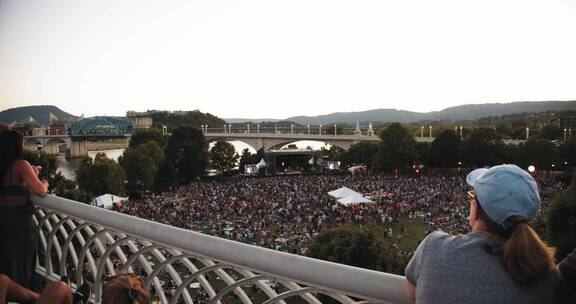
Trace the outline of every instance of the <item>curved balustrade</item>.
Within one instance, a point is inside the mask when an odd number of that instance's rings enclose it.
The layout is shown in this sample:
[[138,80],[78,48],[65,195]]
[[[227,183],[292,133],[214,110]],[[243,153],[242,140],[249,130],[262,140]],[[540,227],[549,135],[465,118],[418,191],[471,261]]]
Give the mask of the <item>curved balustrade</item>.
[[43,198],[33,196],[32,200],[36,205],[34,216],[40,243],[37,272],[50,280],[56,280],[65,275],[69,277],[73,287],[88,281],[93,289],[92,303],[100,303],[102,278],[121,272],[134,272],[142,274],[157,303],[267,303],[303,303],[316,304],[327,298],[346,304],[359,303],[408,303],[404,289],[404,277],[342,265],[281,252],[210,236],[110,211],[54,196],[49,195]]

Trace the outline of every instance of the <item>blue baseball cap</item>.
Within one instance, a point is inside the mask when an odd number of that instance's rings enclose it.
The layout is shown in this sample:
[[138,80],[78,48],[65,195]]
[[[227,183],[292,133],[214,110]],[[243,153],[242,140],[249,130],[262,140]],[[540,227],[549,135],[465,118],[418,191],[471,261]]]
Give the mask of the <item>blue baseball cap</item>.
[[466,182],[473,187],[478,202],[489,218],[501,226],[505,226],[506,219],[511,216],[520,216],[525,217],[528,221],[532,220],[539,210],[541,202],[537,184],[533,177],[525,171],[515,165],[499,165],[488,169],[484,168],[474,170],[467,175]]

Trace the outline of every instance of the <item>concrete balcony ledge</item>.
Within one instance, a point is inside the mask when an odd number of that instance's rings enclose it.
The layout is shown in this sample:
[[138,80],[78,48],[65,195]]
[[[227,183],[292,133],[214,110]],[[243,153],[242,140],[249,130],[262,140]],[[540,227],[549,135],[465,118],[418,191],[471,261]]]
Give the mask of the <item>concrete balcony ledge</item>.
[[212,303],[222,303],[229,299],[245,303],[286,303],[297,297],[309,303],[321,303],[317,296],[322,293],[342,303],[408,303],[404,288],[404,277],[396,275],[353,267],[286,253],[219,238],[95,207],[55,196],[49,195],[43,198],[32,196],[32,200],[35,205],[34,220],[41,245],[38,249],[38,273],[49,280],[55,280],[66,274],[72,282],[73,287],[87,281],[93,283],[93,303],[100,303],[102,279],[119,271],[144,273],[146,283],[159,303],[193,303],[204,301]]

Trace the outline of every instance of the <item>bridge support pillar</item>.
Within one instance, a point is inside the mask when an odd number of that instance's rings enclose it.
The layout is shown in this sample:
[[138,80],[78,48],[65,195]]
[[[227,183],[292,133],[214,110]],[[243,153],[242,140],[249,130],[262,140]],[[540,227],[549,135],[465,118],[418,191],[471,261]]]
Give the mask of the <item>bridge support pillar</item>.
[[43,150],[46,153],[53,155],[58,155],[59,153],[59,148],[57,144],[55,144],[49,145],[45,144]]
[[74,141],[71,141],[71,146],[67,151],[67,158],[83,158],[88,157],[87,141],[86,140],[82,140],[76,141],[72,140]]
[[256,145],[256,149],[257,153],[260,149],[264,149],[265,151],[265,147],[264,140],[261,138],[259,138]]

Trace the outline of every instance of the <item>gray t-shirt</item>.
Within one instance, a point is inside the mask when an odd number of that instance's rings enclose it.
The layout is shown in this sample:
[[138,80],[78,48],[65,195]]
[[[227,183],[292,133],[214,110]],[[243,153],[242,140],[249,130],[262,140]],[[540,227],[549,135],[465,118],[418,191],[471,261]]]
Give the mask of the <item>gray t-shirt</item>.
[[547,278],[528,288],[521,286],[512,280],[505,269],[500,256],[489,253],[483,248],[489,239],[481,233],[472,233],[464,235],[450,235],[440,231],[436,231],[427,236],[417,249],[405,272],[407,280],[416,287],[416,303],[441,303],[445,304],[456,303],[553,303],[557,286],[557,276],[552,274]]

